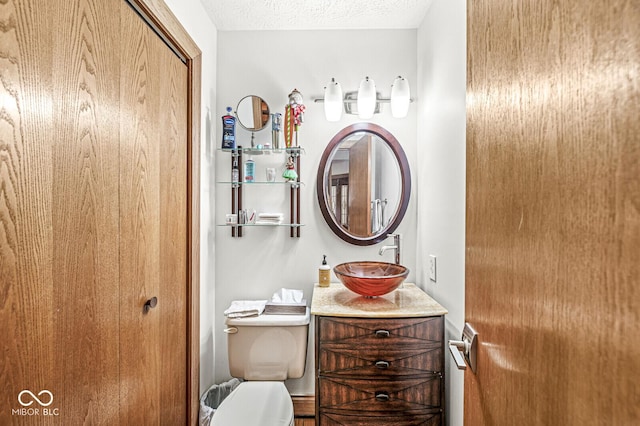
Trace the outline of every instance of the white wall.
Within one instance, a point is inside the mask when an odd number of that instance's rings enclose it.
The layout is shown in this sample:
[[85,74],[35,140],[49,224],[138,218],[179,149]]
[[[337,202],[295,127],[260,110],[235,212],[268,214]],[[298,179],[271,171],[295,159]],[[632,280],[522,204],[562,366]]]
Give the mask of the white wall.
[[[404,234],[404,263],[413,270],[408,280],[417,282],[449,310],[447,317],[447,338],[459,338],[464,320],[464,218],[466,13],[464,1],[435,0],[418,31],[251,32],[218,32],[198,0],[164,0],[203,52],[202,107],[201,219],[201,342],[200,388],[202,393],[210,384],[228,378],[227,361],[222,312],[232,299],[266,297],[282,286],[303,289],[308,300],[322,254],[327,253],[331,264],[357,259],[378,259],[377,250],[380,245],[364,248],[351,246],[334,236],[324,222],[317,206],[315,187],[315,174],[321,153],[332,136],[343,127],[357,121],[357,117],[344,116],[338,124],[324,121],[321,104],[313,104],[311,98],[322,96],[322,89],[332,76],[337,78],[346,90],[355,90],[364,74],[374,79],[383,95],[388,95],[390,82],[398,73],[408,77],[416,100],[405,120],[394,120],[387,111],[371,120],[389,129],[402,144],[409,158],[414,189],[406,218],[398,231]],[[283,112],[286,96],[295,86],[306,96],[307,116],[300,133],[301,144],[306,148],[301,177],[306,184],[302,192],[302,239],[290,239],[285,229],[249,229],[245,238],[233,241],[227,228],[214,226],[222,221],[228,207],[228,190],[219,187],[216,197],[215,175],[224,180],[228,171],[228,158],[211,149],[219,145],[220,119],[227,105],[234,106],[245,94],[258,94],[268,101],[274,112]],[[447,356],[447,400],[449,425],[462,424],[463,374],[453,369]],[[276,189],[274,194],[252,194],[252,205],[281,209],[286,197]],[[308,374],[305,379],[288,383],[293,394],[313,394],[313,377]],[[426,274],[426,257],[430,254],[438,255],[438,283],[430,283]],[[256,136],[259,143],[269,141],[269,131],[263,131]],[[239,129],[239,137],[244,143],[250,136]],[[389,252],[384,259],[392,261]],[[224,267],[215,269],[216,262]]]
[[[284,112],[288,94],[296,87],[303,94],[307,108],[304,124],[300,128],[299,141],[305,150],[300,173],[302,182],[301,217],[304,224],[300,239],[289,238],[289,228],[245,228],[245,237],[238,239],[231,238],[229,228],[216,227],[216,243],[215,360],[216,379],[220,381],[229,378],[223,313],[233,299],[251,299],[270,298],[273,292],[282,287],[303,289],[307,300],[311,300],[313,283],[317,281],[322,255],[326,254],[331,265],[350,260],[393,260],[393,252],[387,252],[382,259],[377,252],[381,245],[358,247],[346,243],[333,234],[324,221],[318,206],[315,189],[317,169],[322,152],[332,137],[343,127],[358,121],[357,116],[344,116],[340,122],[330,123],[325,120],[322,104],[314,104],[312,99],[323,95],[323,87],[334,77],[342,84],[344,90],[357,90],[360,80],[367,75],[374,79],[382,96],[389,96],[391,83],[396,76],[403,75],[411,82],[416,82],[416,30],[392,31],[298,31],[218,32],[217,110],[214,115],[216,134],[215,146],[220,146],[221,118],[227,106],[235,107],[244,95],[259,95],[265,99],[273,112]],[[416,173],[416,107],[412,107],[406,119],[393,119],[387,105],[383,105],[385,111],[371,119],[394,134],[407,153],[413,177]],[[288,211],[286,188],[258,186],[245,188],[245,207],[264,211],[271,210]],[[397,231],[404,234],[405,249],[403,261],[411,270],[409,281],[415,281],[416,211],[415,193],[413,192],[406,217]],[[292,394],[314,394],[313,359],[309,357],[305,378],[287,382]],[[214,222],[223,223],[225,214],[230,211],[230,190],[228,185],[217,185]],[[220,180],[230,180],[230,154],[217,151],[215,155],[216,176]],[[285,156],[256,157],[256,176],[262,178],[265,167],[275,165],[281,171]],[[240,145],[250,146],[250,134],[239,127],[236,134]],[[256,134],[256,143],[269,143],[271,136],[270,128]],[[309,348],[314,349],[311,337]]]
[[201,393],[214,382],[214,348],[212,308],[215,302],[214,274],[215,268],[215,239],[211,218],[213,211],[215,188],[212,184],[213,167],[210,141],[214,138],[211,116],[215,116],[216,82],[216,63],[217,31],[201,4],[199,0],[164,0],[167,5],[178,19],[202,52],[202,66],[201,155],[201,182],[200,271],[200,389]]
[[[466,6],[464,0],[434,0],[417,33],[418,90],[418,159],[422,166],[418,172],[418,209],[417,282],[425,285],[425,290],[449,310],[446,320],[446,339],[460,338],[465,316],[464,282],[465,254],[465,207],[466,127],[465,104],[466,78]],[[455,368],[447,351],[446,357],[446,391],[448,423],[454,425],[463,425],[463,373]],[[430,254],[437,255],[437,283],[430,282],[427,271],[427,259]]]

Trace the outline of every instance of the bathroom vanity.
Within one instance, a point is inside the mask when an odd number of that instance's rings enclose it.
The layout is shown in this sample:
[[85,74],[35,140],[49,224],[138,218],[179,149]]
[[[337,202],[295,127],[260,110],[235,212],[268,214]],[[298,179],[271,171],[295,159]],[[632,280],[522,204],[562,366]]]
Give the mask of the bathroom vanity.
[[334,425],[444,425],[444,316],[448,311],[414,284],[406,283],[400,288],[388,294],[374,298],[366,298],[350,291],[341,284],[333,283],[328,287],[315,286],[310,313],[315,314],[316,424],[323,426]]

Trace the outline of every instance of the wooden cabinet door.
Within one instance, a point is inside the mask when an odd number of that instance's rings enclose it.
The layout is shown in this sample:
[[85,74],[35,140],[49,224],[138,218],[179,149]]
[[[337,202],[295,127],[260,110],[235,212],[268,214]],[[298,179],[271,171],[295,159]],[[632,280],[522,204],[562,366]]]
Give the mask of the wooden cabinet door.
[[[129,8],[122,8],[121,78],[120,179],[120,287],[120,377],[122,381],[120,395],[120,416],[122,423],[139,424],[154,422],[179,425],[186,417],[186,240],[186,172],[187,68],[181,61],[147,25]],[[147,309],[144,304],[154,298],[157,305]]]
[[119,252],[118,221],[119,72],[117,38],[110,36],[119,32],[119,1],[89,2],[8,1],[0,3],[0,21],[4,23],[0,35],[0,100],[0,307],[0,424],[61,424],[106,423],[118,421],[118,332]]
[[[142,424],[152,419],[170,424],[179,423],[186,415],[186,235],[186,118],[187,68],[164,42],[129,9],[122,9],[122,26],[121,111],[128,118],[121,120],[120,178],[120,228],[122,233],[120,247],[121,277],[120,318],[120,376],[123,381],[120,396],[122,422]],[[145,302],[155,297],[158,305],[151,309],[144,309]]]
[[[182,424],[187,422],[187,296],[187,116],[188,68],[123,0],[78,0],[60,2],[11,1],[0,4],[0,21],[8,23],[0,34],[0,81],[0,265],[0,424]],[[146,311],[143,304],[154,296],[158,306]]]

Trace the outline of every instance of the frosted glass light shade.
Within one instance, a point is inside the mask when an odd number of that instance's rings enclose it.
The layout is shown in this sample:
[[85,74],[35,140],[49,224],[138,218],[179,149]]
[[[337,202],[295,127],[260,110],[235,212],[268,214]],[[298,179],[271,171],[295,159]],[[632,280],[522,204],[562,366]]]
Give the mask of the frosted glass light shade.
[[406,117],[409,108],[410,100],[410,89],[408,81],[399,75],[394,81],[391,88],[391,93],[390,100],[392,116],[396,118],[401,118]]
[[361,81],[358,92],[357,103],[359,117],[362,119],[368,119],[373,117],[376,105],[376,91],[375,82],[367,76],[366,78]]
[[335,122],[340,120],[343,108],[343,94],[341,85],[332,78],[331,82],[325,87],[324,98],[324,110],[327,121]]

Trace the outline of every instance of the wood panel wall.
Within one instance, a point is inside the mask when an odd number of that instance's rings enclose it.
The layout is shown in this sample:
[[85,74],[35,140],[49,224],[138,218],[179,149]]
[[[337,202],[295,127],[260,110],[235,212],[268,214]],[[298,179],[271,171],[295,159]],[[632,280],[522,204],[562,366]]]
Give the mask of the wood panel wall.
[[640,2],[634,0],[586,1],[468,0],[468,14],[466,317],[481,335],[477,374],[465,373],[465,424],[575,425],[598,424],[625,425],[640,424],[640,340],[640,197]]

